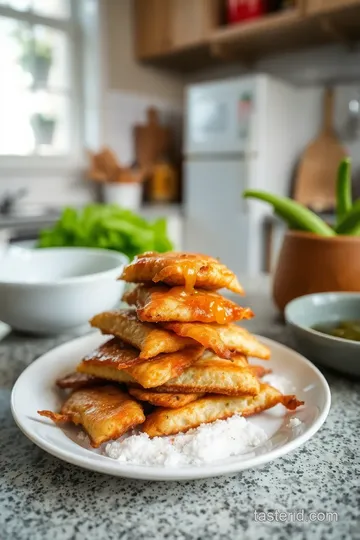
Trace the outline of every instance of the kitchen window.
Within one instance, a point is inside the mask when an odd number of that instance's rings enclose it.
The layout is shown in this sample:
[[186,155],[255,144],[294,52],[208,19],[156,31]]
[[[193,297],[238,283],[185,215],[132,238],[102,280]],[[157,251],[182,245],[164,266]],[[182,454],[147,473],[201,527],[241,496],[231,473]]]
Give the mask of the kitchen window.
[[63,165],[79,161],[82,119],[81,102],[82,73],[81,43],[77,21],[76,0],[0,0],[0,165],[25,164],[31,167],[44,162],[50,165],[57,161]]

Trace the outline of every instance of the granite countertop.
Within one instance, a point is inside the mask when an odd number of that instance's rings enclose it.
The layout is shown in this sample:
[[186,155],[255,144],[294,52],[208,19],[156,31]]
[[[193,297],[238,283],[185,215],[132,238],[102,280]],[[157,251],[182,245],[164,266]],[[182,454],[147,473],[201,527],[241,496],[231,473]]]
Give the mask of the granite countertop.
[[[56,339],[35,338],[11,333],[0,344],[0,540],[32,539],[72,540],[140,540],[177,539],[185,540],[284,539],[360,539],[360,420],[360,382],[326,370],[322,370],[330,385],[332,394],[332,407],[327,421],[318,433],[302,447],[286,456],[259,468],[228,476],[204,480],[168,483],[135,481],[107,476],[81,469],[54,458],[32,444],[16,427],[11,415],[9,400],[12,386],[22,370],[42,353],[74,336],[62,336]],[[267,281],[263,278],[246,282],[248,292],[247,302],[258,316],[248,325],[252,330],[291,346],[291,339],[271,304]],[[254,520],[254,511],[306,511],[338,512],[338,522],[260,522]]]

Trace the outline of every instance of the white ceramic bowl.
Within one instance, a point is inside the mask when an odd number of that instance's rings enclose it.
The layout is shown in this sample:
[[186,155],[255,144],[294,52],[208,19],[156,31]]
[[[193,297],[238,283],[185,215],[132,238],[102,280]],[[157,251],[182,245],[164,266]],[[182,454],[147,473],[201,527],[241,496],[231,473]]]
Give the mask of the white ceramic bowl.
[[81,248],[51,248],[30,250],[19,248],[9,248],[0,258],[0,319],[15,329],[39,334],[57,334],[86,324],[90,318],[99,312],[113,308],[121,297],[125,284],[117,280],[129,258],[123,254],[108,250]]

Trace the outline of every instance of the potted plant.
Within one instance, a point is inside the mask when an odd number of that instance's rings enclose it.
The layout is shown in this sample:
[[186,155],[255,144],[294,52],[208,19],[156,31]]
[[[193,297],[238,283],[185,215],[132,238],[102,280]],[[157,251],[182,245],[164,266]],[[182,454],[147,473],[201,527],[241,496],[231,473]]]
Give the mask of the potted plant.
[[47,42],[32,38],[20,38],[22,49],[22,53],[19,61],[24,71],[32,74],[34,82],[46,84],[48,79],[49,73],[52,63],[53,54],[51,45]]
[[341,291],[353,291],[360,292],[360,198],[352,203],[351,190],[351,161],[347,158],[341,161],[338,171],[336,201],[336,223],[332,228],[317,215],[309,209],[289,198],[276,196],[266,192],[247,190],[242,196],[267,202],[273,206],[275,214],[286,222],[289,228],[284,240],[280,253],[274,277],[273,290],[274,301],[282,312],[288,302],[297,297],[316,292]]
[[52,144],[56,124],[56,120],[54,116],[37,113],[32,115],[31,120],[31,124],[35,135],[36,143],[42,145],[48,145]]

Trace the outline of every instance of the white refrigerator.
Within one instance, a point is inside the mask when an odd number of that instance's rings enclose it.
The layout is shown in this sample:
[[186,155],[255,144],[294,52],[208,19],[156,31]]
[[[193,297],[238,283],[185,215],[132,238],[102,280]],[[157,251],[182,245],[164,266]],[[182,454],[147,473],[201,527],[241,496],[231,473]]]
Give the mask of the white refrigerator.
[[272,211],[267,205],[255,201],[243,200],[242,193],[245,189],[260,189],[283,195],[289,194],[294,167],[301,152],[318,130],[321,110],[321,88],[297,89],[263,74],[193,85],[188,87],[186,95],[184,157],[184,203],[185,213],[184,236],[184,250],[205,253],[218,257],[236,273],[256,274],[263,271],[265,262],[264,217]]

